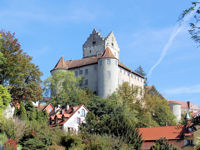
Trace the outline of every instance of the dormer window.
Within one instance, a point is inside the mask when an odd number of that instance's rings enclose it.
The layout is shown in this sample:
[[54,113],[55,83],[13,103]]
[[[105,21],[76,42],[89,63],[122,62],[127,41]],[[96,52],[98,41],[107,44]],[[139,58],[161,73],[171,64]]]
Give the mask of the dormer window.
[[92,44],[95,45],[96,43],[96,41],[93,41]]

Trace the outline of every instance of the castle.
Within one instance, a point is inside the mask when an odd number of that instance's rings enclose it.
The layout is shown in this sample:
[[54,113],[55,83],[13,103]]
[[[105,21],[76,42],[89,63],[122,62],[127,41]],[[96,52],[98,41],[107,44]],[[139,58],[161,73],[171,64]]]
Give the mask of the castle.
[[120,63],[119,58],[120,50],[113,32],[110,32],[107,37],[104,38],[94,29],[86,41],[83,45],[83,58],[79,60],[65,60],[62,56],[51,72],[52,73],[57,70],[67,70],[75,72],[75,76],[79,76],[79,75],[83,77],[83,83],[81,86],[84,88],[88,88],[101,97],[106,97],[110,95],[124,82],[128,82],[132,86],[137,86],[143,89],[144,85],[144,77],[130,69],[121,62]]

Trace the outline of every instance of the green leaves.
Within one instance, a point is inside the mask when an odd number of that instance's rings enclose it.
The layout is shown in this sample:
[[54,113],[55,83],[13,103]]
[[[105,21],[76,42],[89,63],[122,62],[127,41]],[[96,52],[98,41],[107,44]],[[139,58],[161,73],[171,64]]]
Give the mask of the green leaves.
[[40,86],[41,81],[39,77],[43,74],[39,71],[39,68],[32,63],[31,62],[32,58],[22,51],[21,46],[18,41],[19,40],[15,38],[15,34],[12,34],[9,32],[6,33],[2,31],[0,31],[2,35],[2,39],[0,39],[0,58],[2,58],[0,62],[0,84],[10,87],[10,91],[13,99],[18,100],[33,100],[33,101],[41,99],[42,90]]
[[4,86],[0,84],[0,117],[1,115],[3,110],[6,109],[6,108],[11,100],[11,96],[10,93],[9,93],[7,88],[6,87],[2,87]]

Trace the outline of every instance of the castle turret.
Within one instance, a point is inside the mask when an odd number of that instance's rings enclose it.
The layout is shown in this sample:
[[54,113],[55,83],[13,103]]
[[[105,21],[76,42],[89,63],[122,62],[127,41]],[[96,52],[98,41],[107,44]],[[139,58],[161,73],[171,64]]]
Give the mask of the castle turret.
[[99,58],[98,63],[98,95],[101,97],[108,97],[106,96],[110,95],[117,89],[118,85],[118,60],[113,54],[109,47],[107,47],[102,56]]
[[178,123],[181,119],[181,104],[175,102],[171,102],[170,104],[170,108],[175,117],[176,117]]

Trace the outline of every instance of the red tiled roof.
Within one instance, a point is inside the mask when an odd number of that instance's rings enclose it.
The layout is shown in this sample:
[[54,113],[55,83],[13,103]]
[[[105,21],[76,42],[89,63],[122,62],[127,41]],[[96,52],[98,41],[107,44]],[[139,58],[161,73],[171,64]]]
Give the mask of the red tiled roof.
[[156,127],[140,128],[139,127],[139,132],[142,136],[142,139],[145,141],[152,141],[157,140],[163,137],[164,138],[168,139],[166,140],[180,139],[181,137],[182,131],[184,130],[184,126],[182,125],[177,125],[175,126],[168,126]]
[[[106,53],[106,49],[103,55],[101,56],[94,56],[83,58],[79,60],[69,60],[65,61],[65,64],[62,63],[64,63],[63,60],[64,60],[62,56],[56,65],[51,71],[58,69],[70,69],[68,70],[75,68],[81,67],[89,65],[96,64],[98,63],[98,59],[103,57],[104,58],[109,57],[113,57],[115,58],[111,51],[107,47],[107,51]],[[119,62],[119,66],[143,78],[144,78],[144,77],[134,71],[133,71],[122,63],[123,62]]]
[[116,58],[113,54],[109,47],[107,47],[104,52],[101,58],[112,58],[116,59]]
[[[187,102],[182,101],[168,100],[169,103],[174,104],[172,103],[180,104],[182,108],[187,109],[188,109],[188,105]],[[200,108],[196,105],[195,105],[190,102],[190,109],[193,109],[200,110]]]

